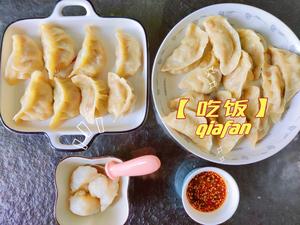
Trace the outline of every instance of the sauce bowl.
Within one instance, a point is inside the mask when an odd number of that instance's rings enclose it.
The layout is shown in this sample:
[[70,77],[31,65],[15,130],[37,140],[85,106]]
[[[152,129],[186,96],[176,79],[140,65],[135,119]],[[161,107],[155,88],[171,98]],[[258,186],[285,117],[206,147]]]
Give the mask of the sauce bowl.
[[[194,169],[188,174],[184,180],[182,191],[181,196],[182,194],[182,202],[185,210],[190,217],[195,221],[202,224],[211,225],[219,224],[224,222],[231,218],[235,212],[238,206],[239,202],[239,189],[237,183],[231,175],[225,171],[221,169],[213,167],[204,167],[202,168]],[[188,185],[191,180],[197,175],[203,172],[208,172],[210,171],[214,172],[222,177],[225,182],[226,186],[226,197],[224,203],[217,209],[213,211],[209,212],[202,212],[197,210],[190,204],[186,194]]]

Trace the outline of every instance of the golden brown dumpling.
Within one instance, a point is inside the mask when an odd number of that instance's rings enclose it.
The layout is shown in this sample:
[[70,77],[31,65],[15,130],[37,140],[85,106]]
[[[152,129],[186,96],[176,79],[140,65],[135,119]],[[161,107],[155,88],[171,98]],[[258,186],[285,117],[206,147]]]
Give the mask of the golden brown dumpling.
[[[226,100],[230,99],[235,100],[232,96],[231,92],[224,90],[222,90],[217,92],[216,96],[217,100],[221,100],[221,106],[219,110],[219,114],[218,121],[223,124],[225,124],[228,120],[232,120],[234,124],[235,123],[244,124],[246,121],[246,117],[226,117],[225,114],[225,108],[223,107],[226,101]],[[218,144],[218,154],[223,155],[225,155],[229,153],[236,146],[243,136],[244,135],[230,135],[227,133],[223,138],[217,137],[216,140]]]
[[253,79],[252,66],[253,68],[252,60],[247,52],[243,51],[242,52],[242,53],[239,64],[233,72],[223,78],[223,84],[226,90],[230,91],[235,99],[240,99],[243,90],[246,85],[247,81],[251,80]]
[[51,116],[53,112],[53,91],[51,86],[46,75],[39,71],[36,71],[32,73],[30,81],[22,98],[21,99],[21,108],[19,112],[13,118],[16,122],[23,121],[47,120]]
[[[224,155],[225,155],[232,151],[235,146],[239,143],[243,136],[244,135],[232,135],[226,134],[223,138],[217,137],[218,149],[219,153],[217,154]],[[231,120],[235,123],[243,124],[246,123],[246,118],[244,117],[236,117]]]
[[187,91],[194,91],[198,92],[202,94],[208,94],[214,91],[218,88],[221,81],[222,75],[219,69],[219,64],[216,58],[212,55],[211,63],[212,64],[208,66],[203,68],[201,64],[199,64],[196,68],[189,72],[183,77],[178,86],[181,89],[183,89]]
[[269,109],[268,110],[270,114],[270,117],[273,123],[275,123],[279,121],[283,113],[285,108],[284,95],[284,82],[282,78],[282,74],[277,66],[268,65],[264,67],[262,75],[262,80],[263,96],[268,98],[268,105]]
[[249,29],[238,29],[238,31],[240,38],[242,49],[248,53],[251,57],[253,61],[253,70],[254,78],[255,80],[259,79],[260,76],[262,72],[263,66],[265,62],[265,54],[267,50],[267,45],[265,39],[254,31]]
[[283,79],[285,84],[285,91],[284,100],[287,104],[291,99],[300,89],[300,56],[294,53],[285,50],[272,47],[270,49],[272,61],[272,64],[278,66],[282,74]]
[[268,108],[264,118],[256,118],[256,114],[258,113],[259,109],[259,99],[261,96],[261,91],[259,87],[253,85],[246,88],[245,91],[244,95],[244,99],[248,99],[248,106],[245,112],[246,115],[249,121],[252,125],[252,127],[250,133],[246,136],[249,138],[252,145],[255,146],[257,142],[266,136],[271,126],[269,119]]
[[54,115],[51,120],[50,122],[50,126],[51,128],[55,128],[59,126],[63,121],[76,116],[79,115],[79,108],[81,100],[81,97],[80,90],[70,79],[66,79],[54,78]]
[[204,117],[196,117],[196,113],[187,109],[185,109],[186,118],[184,119],[176,119],[177,112],[175,111],[170,113],[170,114],[163,118],[166,124],[173,129],[182,134],[190,138],[196,145],[200,147],[200,150],[202,150],[205,152],[210,152],[211,149],[213,144],[212,137],[213,136],[205,136],[203,139],[196,135],[196,133],[197,129],[200,124],[206,124],[208,120]]
[[208,36],[206,32],[202,31],[198,26],[191,22],[188,26],[185,36],[181,41],[181,43],[172,53],[167,59],[165,63],[161,69],[162,72],[168,72],[174,74],[178,74],[184,72],[182,71],[189,72],[184,70],[199,60],[200,60],[204,53],[205,49],[209,42]]
[[[49,78],[52,80],[54,77],[66,78],[70,74],[65,73],[61,73],[61,71],[66,70],[72,63],[76,56],[76,50],[74,42],[71,37],[71,36],[66,33],[64,29],[56,25],[52,24],[42,24],[41,27],[41,36],[43,48],[44,58],[46,68],[49,74]],[[66,77],[62,77],[62,75],[67,76]]]
[[142,63],[142,52],[141,47],[137,39],[130,35],[119,30],[118,32],[117,30],[116,36],[118,41],[118,45],[116,49],[116,72],[119,76],[126,77],[135,75]]
[[5,80],[11,85],[15,84],[20,80],[29,79],[31,74],[36,70],[43,71],[44,69],[44,65],[42,51],[41,47],[32,39],[28,36],[22,34],[12,35],[12,52],[8,59],[5,71]]
[[97,28],[92,26],[88,26],[87,28],[86,26],[86,33],[85,38],[83,42],[81,50],[79,52],[75,62],[73,72],[72,70],[71,76],[78,75],[86,75],[92,77],[96,77],[98,76],[102,73],[106,63],[106,56],[101,41],[98,36],[97,32]]
[[108,109],[109,113],[111,113],[116,117],[124,116],[126,114],[131,111],[134,106],[136,99],[136,98],[131,87],[124,78],[119,77],[117,74],[110,72],[109,71],[108,76],[109,95],[108,104]]
[[223,75],[227,75],[234,71],[238,64],[240,59],[241,53],[241,45],[238,33],[230,24],[227,19],[221,16],[209,16],[204,20],[203,24],[211,42],[213,46],[213,50],[216,57],[220,62],[220,69]]
[[76,86],[80,88],[81,92],[82,99],[80,105],[80,114],[85,118],[87,122],[93,124],[95,120],[96,117],[104,116],[107,112],[107,108],[108,92],[107,87],[104,81],[102,80],[97,80],[91,77],[83,75],[77,75],[73,77],[72,76],[72,81]]

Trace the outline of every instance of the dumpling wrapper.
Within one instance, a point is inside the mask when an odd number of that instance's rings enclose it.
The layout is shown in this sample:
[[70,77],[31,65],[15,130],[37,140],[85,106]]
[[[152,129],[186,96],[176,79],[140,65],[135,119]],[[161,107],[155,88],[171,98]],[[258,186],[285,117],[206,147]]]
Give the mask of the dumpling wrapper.
[[21,80],[29,79],[31,74],[36,70],[40,71],[44,71],[44,66],[42,50],[40,46],[32,39],[28,36],[23,34],[17,34],[12,36],[12,51],[8,59],[5,71],[4,79],[11,85],[17,84]]
[[78,191],[79,189],[88,190],[88,184],[94,179],[98,176],[97,170],[95,167],[89,166],[79,166],[74,170],[72,174],[71,179],[70,187],[72,192]]
[[242,49],[248,53],[251,57],[253,61],[253,70],[254,78],[255,80],[259,79],[262,72],[263,66],[265,62],[265,54],[267,50],[267,44],[264,38],[260,35],[254,31],[250,29],[238,29],[238,33],[240,38]]
[[[217,92],[216,96],[217,100],[219,100],[222,102],[219,110],[219,114],[218,121],[224,125],[228,120],[232,120],[234,124],[235,123],[243,124],[246,123],[246,117],[225,117],[225,111],[227,111],[223,107],[226,101],[226,100],[230,99],[235,100],[232,96],[231,92],[224,90],[222,90]],[[218,144],[218,152],[217,154],[221,156],[227,154],[233,150],[233,149],[239,142],[244,135],[229,135],[227,132],[223,138],[217,137],[216,136],[216,141]]]
[[241,45],[238,33],[231,25],[227,20],[227,19],[221,16],[209,16],[204,20],[203,24],[211,42],[213,46],[213,50],[216,57],[220,62],[220,69],[223,75],[227,75],[234,71],[238,64],[241,56]]
[[209,94],[216,90],[218,88],[221,81],[222,75],[219,69],[219,65],[218,62],[214,56],[212,54],[211,65],[207,65],[204,69],[200,63],[196,68],[189,72],[183,77],[178,86],[181,89],[183,89],[187,91],[193,91],[198,92],[202,94]]
[[92,26],[87,26],[86,28],[86,32],[84,40],[82,46],[81,50],[80,50],[76,59],[72,73],[70,75],[71,77],[75,75],[84,75],[92,77],[96,77],[101,75],[103,71],[106,64],[106,55],[100,39],[98,36],[97,32],[97,28]]
[[142,50],[140,45],[137,39],[127,33],[122,32],[124,31],[118,30],[116,34],[118,45],[116,49],[116,72],[119,76],[123,77],[127,77],[135,75],[142,64]]
[[81,97],[82,95],[79,111],[80,109],[80,114],[85,118],[88,123],[92,124],[95,122],[95,118],[105,115],[107,111],[108,91],[106,83],[102,80],[98,80],[88,76],[82,75],[77,75],[71,78],[72,81],[76,86],[80,88],[81,92]]
[[89,194],[86,192],[82,190],[80,190],[70,197],[69,201],[70,205],[70,211],[75,214],[81,216],[89,216],[97,213],[100,212],[100,200],[97,198],[93,197]]
[[280,69],[276,66],[269,65],[264,67],[262,75],[262,80],[263,96],[268,98],[268,105],[269,109],[268,110],[270,114],[270,117],[273,123],[275,123],[279,121],[285,109],[284,94],[284,83]]
[[19,112],[14,116],[13,120],[17,122],[24,121],[28,121],[45,120],[49,118],[53,113],[53,91],[48,79],[45,74],[40,71],[36,71],[32,73],[31,78],[29,84],[26,88],[25,92],[20,101],[21,103],[21,108]]
[[172,53],[166,60],[164,64],[161,69],[162,72],[168,72],[174,74],[178,74],[183,72],[189,72],[184,70],[199,60],[200,60],[204,53],[205,49],[209,42],[208,34],[202,30],[198,26],[193,23],[189,23],[185,36],[181,41],[181,43]]
[[[76,56],[76,51],[75,44],[71,36],[66,33],[64,29],[56,25],[48,23],[41,25],[41,38],[43,47],[45,66],[48,71],[49,75],[49,79],[53,80],[54,76],[55,77],[65,78],[69,75],[68,73],[61,73],[61,71],[66,70],[72,63]],[[66,76],[66,77],[62,77],[62,75]]]
[[254,85],[253,85],[246,88],[244,94],[244,99],[248,99],[248,106],[245,112],[246,115],[249,121],[252,125],[251,131],[250,132],[247,136],[249,139],[252,145],[255,146],[258,141],[259,141],[266,136],[271,126],[269,119],[268,108],[264,118],[256,118],[256,114],[258,113],[259,109],[259,99],[261,96],[261,92],[260,88]]
[[279,68],[282,74],[283,79],[285,84],[285,90],[284,99],[285,103],[288,103],[292,98],[300,89],[300,56],[294,53],[285,50],[272,47],[269,49],[271,53],[272,63],[273,65],[277,65]]
[[55,74],[55,77],[62,79],[67,79],[67,77],[69,77],[73,69],[74,63],[71,63],[69,66],[64,69],[60,70],[59,72]]
[[242,53],[239,64],[233,72],[223,78],[223,84],[226,90],[230,91],[235,99],[240,99],[243,90],[247,83],[247,81],[253,80],[253,76],[252,69],[253,67],[252,60],[248,53],[244,51],[242,51]]
[[121,116],[123,116],[130,112],[133,109],[136,99],[132,88],[124,78],[120,77],[116,74],[109,71],[108,76],[109,95],[108,100],[108,112],[112,114],[117,118]]
[[50,123],[50,127],[53,129],[59,126],[63,121],[74,117],[78,115],[79,115],[79,108],[81,100],[81,95],[80,90],[70,79],[66,79],[54,78],[54,106],[53,104],[54,111],[54,115],[51,120]]
[[196,113],[187,109],[185,109],[186,118],[184,119],[176,119],[177,112],[175,111],[164,117],[163,119],[168,126],[191,139],[202,151],[209,153],[213,145],[212,136],[205,136],[203,139],[196,135],[196,133],[197,129],[200,124],[207,124],[207,119],[204,117],[196,117]]
[[118,195],[119,187],[119,178],[117,178],[113,180],[110,179],[104,175],[100,174],[98,174],[98,175],[95,179],[90,182],[88,188],[91,195],[91,196],[96,197],[100,199],[101,211],[102,212],[108,208],[112,203],[117,196]]

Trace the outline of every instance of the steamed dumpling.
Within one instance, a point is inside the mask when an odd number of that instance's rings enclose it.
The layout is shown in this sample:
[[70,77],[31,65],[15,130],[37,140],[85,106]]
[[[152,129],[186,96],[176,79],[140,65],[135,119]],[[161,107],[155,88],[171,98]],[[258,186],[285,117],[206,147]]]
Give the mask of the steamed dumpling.
[[108,112],[112,114],[116,117],[124,116],[126,114],[131,111],[134,106],[136,98],[131,87],[125,79],[120,77],[116,74],[109,71],[108,76],[109,95],[108,102]]
[[185,36],[181,41],[181,43],[172,53],[167,59],[165,63],[161,69],[162,72],[168,72],[174,74],[182,73],[183,71],[186,72],[185,69],[200,60],[208,43],[209,43],[209,39],[207,33],[201,30],[198,26],[193,23],[190,23],[187,29]]
[[97,169],[91,166],[78,166],[73,172],[71,178],[71,182],[70,187],[72,192],[74,192],[80,189],[87,190],[88,190],[88,184],[94,179],[98,176]]
[[253,79],[252,66],[252,60],[247,52],[243,51],[242,52],[242,53],[240,61],[238,65],[234,71],[228,75],[223,77],[223,84],[225,88],[226,89],[231,92],[234,98],[239,99],[240,99],[243,90],[247,82],[248,81]]
[[17,122],[21,121],[25,121],[46,120],[51,116],[53,112],[53,91],[51,86],[46,75],[39,71],[32,72],[31,78],[29,84],[26,88],[25,92],[20,101],[21,103],[21,108],[19,112],[14,116],[13,120]]
[[[217,100],[221,100],[221,106],[219,110],[219,114],[218,121],[223,124],[225,124],[228,120],[232,120],[234,124],[235,123],[244,124],[246,121],[246,117],[226,117],[225,114],[225,108],[223,107],[226,101],[226,100],[230,99],[235,100],[232,96],[231,92],[224,90],[222,90],[217,92],[216,96]],[[227,133],[223,138],[217,137],[216,140],[218,144],[218,154],[223,155],[225,155],[232,151],[235,146],[236,146],[243,136],[244,135],[230,135]]]
[[51,128],[55,128],[59,126],[63,121],[76,116],[79,114],[79,109],[81,98],[80,89],[74,85],[70,79],[66,79],[54,78],[54,115],[51,120],[50,122],[50,126]]
[[234,71],[238,64],[240,59],[241,53],[241,45],[238,33],[237,32],[224,17],[220,16],[209,16],[204,20],[203,24],[211,42],[213,46],[213,50],[215,55],[220,62],[220,69],[223,75],[227,75]]
[[285,108],[284,95],[284,82],[282,78],[282,74],[277,66],[266,66],[263,70],[262,76],[262,80],[263,96],[268,98],[268,104],[270,116],[271,120],[275,123],[279,121],[283,113]]
[[87,122],[93,124],[95,120],[96,117],[104,116],[107,112],[107,104],[108,96],[107,94],[108,92],[106,83],[102,80],[97,80],[91,77],[83,75],[77,75],[73,77],[72,76],[72,81],[76,86],[80,88],[81,92],[82,99],[80,105],[80,114],[85,118]]
[[215,57],[211,56],[212,57],[211,64],[209,67],[204,68],[200,65],[185,75],[180,82],[178,86],[181,89],[183,89],[187,91],[195,91],[204,94],[208,94],[216,90],[219,86],[222,76],[222,75],[219,69],[219,65]]
[[88,185],[88,189],[90,194],[94,197],[100,198],[107,193],[109,189],[109,185],[110,181],[108,177],[104,175],[99,173],[94,178]]
[[170,101],[169,102],[169,108],[173,110],[177,110],[180,98],[188,98],[189,100],[189,101],[186,106],[186,108],[191,109],[189,110],[195,111],[197,110],[198,102],[206,99],[206,96],[197,92],[191,91],[189,91],[182,94],[181,97],[173,99]]
[[43,71],[44,67],[43,57],[42,50],[38,44],[32,39],[26,35],[17,34],[12,36],[12,52],[8,59],[5,71],[5,80],[11,85],[15,84],[20,80],[28,79],[33,72],[37,70]]
[[118,45],[116,49],[116,72],[119,76],[126,77],[135,75],[142,63],[142,52],[141,47],[137,39],[130,35],[119,30],[118,32],[117,30],[116,36],[118,41]]
[[251,131],[250,132],[247,136],[249,139],[252,145],[255,146],[258,141],[265,137],[269,130],[271,125],[269,119],[268,110],[264,118],[256,118],[256,115],[259,110],[259,99],[261,96],[261,91],[259,87],[253,85],[246,88],[245,91],[244,95],[244,99],[248,99],[248,106],[245,112],[246,115],[249,121],[252,125]]
[[88,188],[91,195],[91,196],[96,197],[100,199],[101,211],[102,213],[109,206],[110,206],[116,197],[117,197],[119,188],[119,178],[117,178],[113,180],[110,179],[104,175],[100,174],[98,174],[97,178],[90,182]]
[[248,53],[251,57],[253,61],[253,66],[254,72],[253,70],[254,78],[255,80],[259,79],[260,76],[262,72],[263,66],[265,62],[265,54],[267,50],[267,45],[265,39],[254,31],[249,29],[239,29],[238,31],[240,38],[242,49]]
[[272,47],[270,49],[272,60],[272,64],[278,66],[282,74],[283,79],[285,84],[285,89],[284,100],[287,104],[291,99],[300,89],[300,56],[294,53],[285,50]]
[[53,24],[43,24],[41,27],[41,36],[44,54],[45,65],[47,69],[51,80],[56,77],[66,78],[69,74],[65,73],[61,73],[61,71],[66,70],[72,63],[76,56],[75,44],[70,35],[65,32],[63,28]]
[[70,197],[70,208],[71,212],[77,215],[82,216],[87,216],[95,214],[99,212],[100,212],[100,200],[97,198],[93,197],[89,194],[86,192],[82,190],[80,190]]
[[81,50],[79,52],[74,65],[74,68],[70,76],[79,75],[86,75],[91,77],[95,77],[101,75],[101,72],[102,73],[106,63],[106,59],[104,49],[103,49],[101,41],[98,36],[97,32],[97,28],[92,26],[88,26],[87,28],[86,26],[86,33],[85,38],[83,42]]
[[210,152],[213,143],[212,140],[212,136],[206,136],[203,138],[201,138],[195,134],[198,127],[198,125],[202,124],[207,123],[207,119],[204,117],[196,117],[196,113],[191,111],[187,109],[185,109],[186,119],[176,119],[177,111],[171,112],[170,114],[163,118],[166,124],[173,129],[182,134],[190,138],[200,149],[206,152]]

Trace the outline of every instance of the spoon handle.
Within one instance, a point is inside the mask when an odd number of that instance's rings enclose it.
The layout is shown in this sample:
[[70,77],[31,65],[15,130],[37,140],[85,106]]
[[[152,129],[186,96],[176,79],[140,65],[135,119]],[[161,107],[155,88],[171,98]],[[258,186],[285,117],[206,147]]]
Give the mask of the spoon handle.
[[119,163],[114,161],[108,162],[105,166],[105,170],[108,177],[112,179],[122,176],[139,176],[146,175],[152,173],[156,171],[160,168],[161,164],[159,158],[153,155],[145,155],[125,162]]

